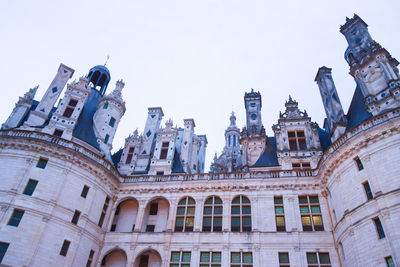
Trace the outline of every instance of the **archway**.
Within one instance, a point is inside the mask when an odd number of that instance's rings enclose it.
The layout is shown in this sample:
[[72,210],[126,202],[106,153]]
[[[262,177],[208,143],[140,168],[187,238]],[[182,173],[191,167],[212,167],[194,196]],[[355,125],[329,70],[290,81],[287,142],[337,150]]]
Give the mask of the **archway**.
[[115,249],[105,255],[101,263],[101,267],[126,267],[127,263],[127,257],[126,252],[120,249]]
[[133,232],[135,226],[138,209],[138,203],[136,199],[127,199],[118,204],[115,213],[111,227],[110,231],[113,232]]
[[146,207],[145,213],[141,230],[143,232],[162,232],[167,230],[168,217],[169,213],[169,201],[162,197],[157,197],[149,202]]
[[133,267],[161,267],[162,260],[160,254],[156,251],[152,249],[149,249],[139,254],[135,260]]

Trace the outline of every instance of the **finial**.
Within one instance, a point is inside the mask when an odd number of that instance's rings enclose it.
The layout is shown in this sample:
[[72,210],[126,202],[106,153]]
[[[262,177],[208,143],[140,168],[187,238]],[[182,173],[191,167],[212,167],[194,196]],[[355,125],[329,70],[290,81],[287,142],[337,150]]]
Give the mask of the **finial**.
[[289,96],[289,102],[292,102],[292,99],[290,93]]
[[107,64],[110,57],[111,56],[107,55],[107,58],[104,64],[105,67],[106,65]]

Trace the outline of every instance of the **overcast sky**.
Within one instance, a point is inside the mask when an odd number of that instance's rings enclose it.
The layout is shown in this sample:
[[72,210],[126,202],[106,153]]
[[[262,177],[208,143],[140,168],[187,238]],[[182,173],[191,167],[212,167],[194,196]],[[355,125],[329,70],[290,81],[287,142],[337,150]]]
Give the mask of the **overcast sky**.
[[400,0],[386,1],[337,1],[266,1],[205,0],[115,1],[102,0],[90,1],[30,1],[4,1],[0,2],[1,57],[0,62],[1,90],[0,121],[4,122],[11,112],[17,99],[33,86],[40,85],[36,98],[40,100],[55,75],[60,62],[76,70],[73,79],[85,75],[91,67],[105,62],[106,56],[111,55],[107,65],[111,73],[111,81],[107,92],[113,90],[117,79],[123,79],[126,83],[123,94],[127,110],[119,126],[114,142],[114,151],[123,146],[125,138],[136,129],[143,131],[148,107],[161,106],[165,114],[163,125],[169,117],[179,126],[183,125],[183,118],[194,118],[196,125],[195,134],[207,134],[208,142],[206,168],[207,172],[215,151],[221,153],[224,143],[224,131],[228,125],[231,111],[235,111],[239,128],[245,125],[244,93],[252,88],[262,93],[262,120],[268,135],[273,135],[271,127],[277,122],[279,111],[284,111],[284,103],[289,94],[298,101],[301,109],[306,109],[309,115],[322,127],[325,115],[318,88],[314,80],[318,68],[323,65],[333,68],[333,77],[346,114],[355,86],[354,79],[348,74],[349,68],[343,57],[347,45],[344,36],[339,33],[339,26],[345,23],[346,16],[352,17],[355,12],[368,24],[372,38],[382,45],[395,57],[400,60]]

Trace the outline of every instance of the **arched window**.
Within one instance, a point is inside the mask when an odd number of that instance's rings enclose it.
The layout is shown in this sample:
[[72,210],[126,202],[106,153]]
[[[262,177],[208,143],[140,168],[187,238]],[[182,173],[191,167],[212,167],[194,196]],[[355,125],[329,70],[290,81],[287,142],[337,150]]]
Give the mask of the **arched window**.
[[175,231],[178,232],[192,232],[193,230],[194,223],[195,207],[195,202],[193,198],[189,197],[185,197],[178,203],[176,219],[175,227]]
[[240,195],[232,200],[231,213],[231,231],[234,232],[238,232],[251,231],[251,204],[248,198],[244,196]]
[[203,219],[203,226],[202,231],[207,232],[221,232],[222,230],[222,218],[223,210],[222,201],[219,197],[213,196],[208,198],[205,202],[204,206]]

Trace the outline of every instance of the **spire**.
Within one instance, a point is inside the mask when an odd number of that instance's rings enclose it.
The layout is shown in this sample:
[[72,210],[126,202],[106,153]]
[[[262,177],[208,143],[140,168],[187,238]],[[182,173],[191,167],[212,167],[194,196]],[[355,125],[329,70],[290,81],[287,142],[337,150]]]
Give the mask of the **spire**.
[[236,127],[236,117],[233,111],[232,112],[230,118],[230,126],[232,127]]

